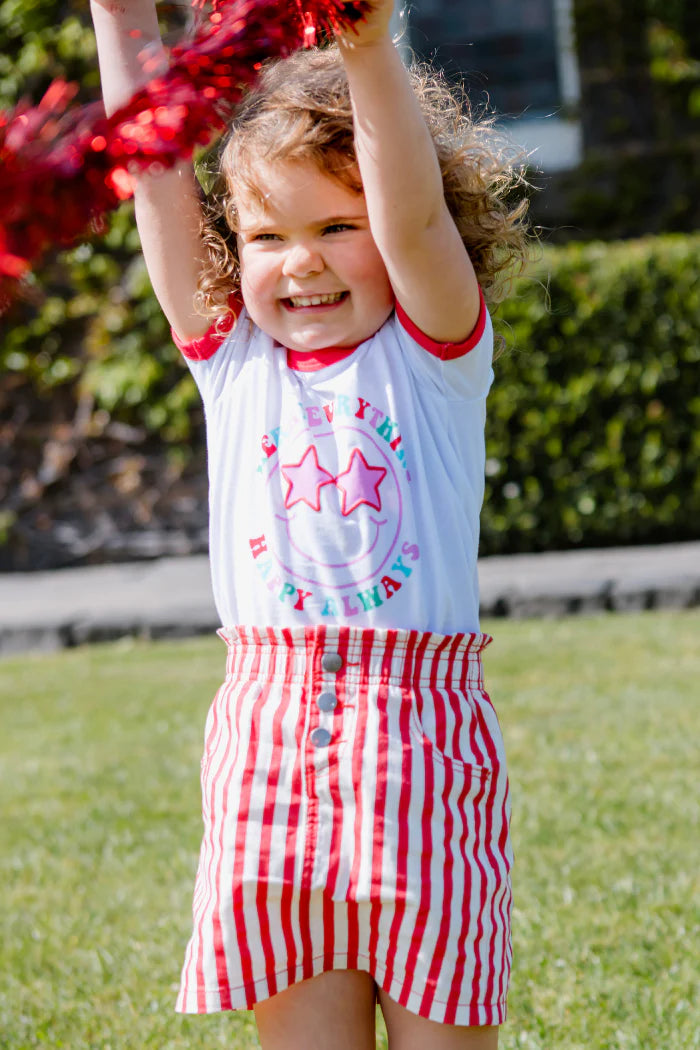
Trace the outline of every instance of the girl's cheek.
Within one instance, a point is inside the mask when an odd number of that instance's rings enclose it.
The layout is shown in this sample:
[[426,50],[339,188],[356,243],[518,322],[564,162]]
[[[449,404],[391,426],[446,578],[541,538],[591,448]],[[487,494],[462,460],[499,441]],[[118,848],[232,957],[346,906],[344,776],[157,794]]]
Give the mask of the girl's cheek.
[[251,288],[249,269],[245,267],[241,260],[240,285],[240,291],[244,303],[250,314],[250,307],[254,302],[255,296]]
[[252,291],[261,290],[274,276],[273,269],[268,258],[256,259],[254,254],[249,251],[239,256],[241,271],[241,281],[246,283],[249,289]]
[[244,295],[253,293],[257,284],[256,279],[255,267],[244,256],[240,256],[240,268],[241,290]]

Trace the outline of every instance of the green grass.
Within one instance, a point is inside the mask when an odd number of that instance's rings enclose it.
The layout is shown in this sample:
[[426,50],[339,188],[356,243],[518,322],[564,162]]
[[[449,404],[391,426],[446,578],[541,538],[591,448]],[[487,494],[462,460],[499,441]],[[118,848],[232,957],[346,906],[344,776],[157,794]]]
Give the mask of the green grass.
[[[487,679],[504,727],[513,787],[516,907],[514,917],[515,962],[502,1050],[697,1050],[700,1046],[698,871],[697,698],[700,675],[700,613],[690,612],[486,624],[497,639],[487,655]],[[251,1048],[257,1046],[251,1014],[184,1019],[172,1013],[184,945],[189,935],[191,894],[200,833],[198,774],[203,720],[222,671],[223,647],[216,638],[164,644],[125,643],[3,661],[0,665],[1,752],[0,1047],[9,1050],[50,1047],[86,1050]]]

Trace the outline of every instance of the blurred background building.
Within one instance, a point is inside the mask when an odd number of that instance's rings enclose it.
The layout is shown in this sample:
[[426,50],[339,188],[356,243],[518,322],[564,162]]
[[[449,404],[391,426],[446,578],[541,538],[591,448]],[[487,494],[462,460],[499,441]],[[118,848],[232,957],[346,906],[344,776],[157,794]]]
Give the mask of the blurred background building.
[[495,109],[515,142],[531,153],[533,164],[548,172],[576,167],[581,159],[581,135],[578,113],[580,97],[580,78],[574,45],[572,0],[493,0],[489,5],[471,0],[422,0],[410,10],[406,42],[417,55],[437,61],[449,74],[465,80],[474,105],[487,104]]
[[417,0],[405,7],[407,18],[397,13],[394,25],[408,50],[439,65],[451,76],[463,81],[476,108],[486,105],[497,112],[502,128],[530,157],[532,179],[540,191],[533,197],[534,214],[555,239],[638,236],[644,233],[693,230],[700,224],[700,4],[697,0],[496,0]]

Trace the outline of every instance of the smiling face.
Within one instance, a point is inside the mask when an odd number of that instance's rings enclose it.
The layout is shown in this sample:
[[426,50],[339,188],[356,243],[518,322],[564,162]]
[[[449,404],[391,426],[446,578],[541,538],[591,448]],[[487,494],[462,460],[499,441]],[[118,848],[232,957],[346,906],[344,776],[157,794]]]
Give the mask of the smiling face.
[[263,188],[264,204],[245,196],[236,200],[239,230],[237,237],[243,301],[254,323],[281,344],[296,351],[314,351],[325,348],[354,346],[373,335],[389,316],[395,302],[386,269],[372,236],[364,197],[323,173],[311,162],[284,162],[260,167],[256,173],[258,186]]
[[335,414],[332,423],[321,423],[310,431],[306,415],[295,424],[288,423],[275,454],[266,464],[270,516],[263,529],[267,545],[282,569],[305,585],[315,584],[332,593],[364,586],[380,574],[396,555],[403,519],[402,472],[392,450],[367,422]]

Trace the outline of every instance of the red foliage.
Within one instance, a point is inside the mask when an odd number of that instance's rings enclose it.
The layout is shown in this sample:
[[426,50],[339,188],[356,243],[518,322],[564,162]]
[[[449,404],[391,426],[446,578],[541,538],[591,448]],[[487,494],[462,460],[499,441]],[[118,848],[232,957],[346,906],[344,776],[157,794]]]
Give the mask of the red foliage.
[[172,166],[226,127],[245,88],[253,82],[264,59],[284,55],[301,46],[314,44],[317,28],[346,27],[361,17],[368,7],[366,0],[214,0],[194,0],[206,15],[196,35],[172,49],[168,71],[155,77],[109,119],[100,103],[70,106],[78,87],[56,80],[36,107],[23,102],[10,113],[0,114],[0,309],[16,293],[22,278],[48,249],[71,245],[107,212],[132,194],[132,174]]

